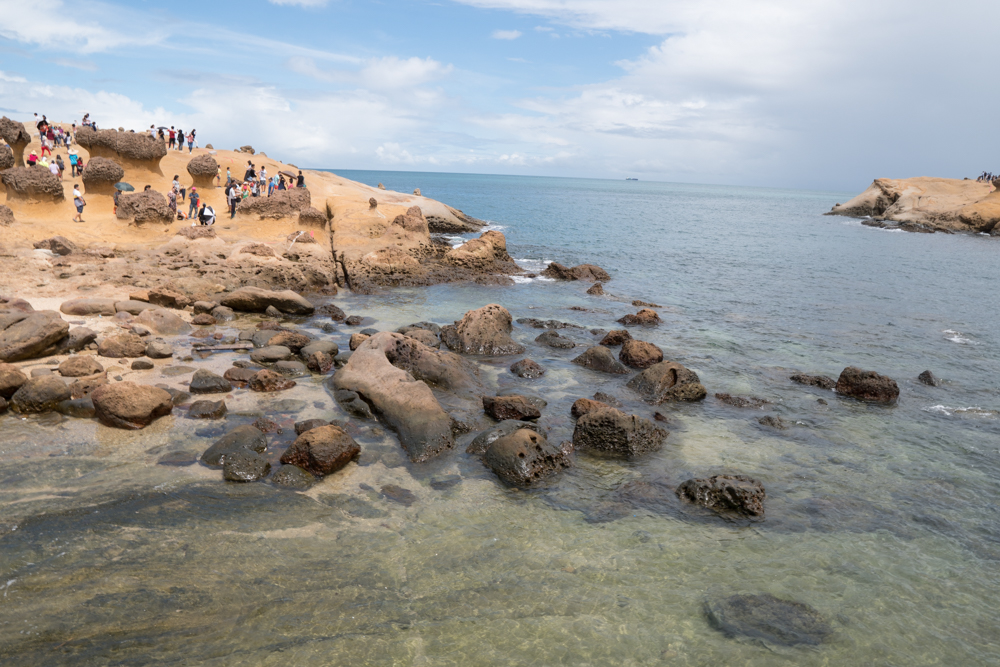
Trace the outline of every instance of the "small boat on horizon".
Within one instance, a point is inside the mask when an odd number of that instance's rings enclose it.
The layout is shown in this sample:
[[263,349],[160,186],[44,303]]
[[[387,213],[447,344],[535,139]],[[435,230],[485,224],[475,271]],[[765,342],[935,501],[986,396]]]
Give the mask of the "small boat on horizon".
[[629,181],[637,181],[640,179],[633,177],[628,177],[624,180]]

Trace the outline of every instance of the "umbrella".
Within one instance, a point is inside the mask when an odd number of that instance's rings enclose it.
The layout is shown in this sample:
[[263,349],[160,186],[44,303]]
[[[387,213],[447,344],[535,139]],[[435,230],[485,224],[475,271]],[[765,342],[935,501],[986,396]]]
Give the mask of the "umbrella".
[[279,174],[285,175],[291,178],[297,178],[297,175],[291,172],[285,171],[280,171]]
[[170,128],[163,126],[156,128],[159,130],[169,130]]
[[119,182],[113,185],[115,189],[124,192],[130,192],[136,189],[130,184],[123,182]]

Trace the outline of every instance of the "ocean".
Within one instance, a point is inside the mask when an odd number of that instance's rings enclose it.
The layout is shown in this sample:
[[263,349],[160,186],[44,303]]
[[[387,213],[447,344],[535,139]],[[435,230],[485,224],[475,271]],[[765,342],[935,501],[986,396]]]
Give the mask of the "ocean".
[[[0,448],[0,656],[6,664],[116,664],[684,665],[999,664],[1000,462],[1000,296],[991,283],[1000,272],[1000,245],[988,236],[894,233],[823,213],[852,194],[628,181],[334,170],[346,178],[439,199],[505,233],[511,257],[536,274],[549,262],[597,264],[612,274],[602,297],[586,295],[587,283],[520,277],[513,286],[445,285],[334,298],[347,313],[367,315],[381,331],[426,319],[444,325],[487,303],[500,303],[516,318],[554,319],[582,326],[560,330],[580,347],[561,351],[533,343],[540,330],[518,324],[514,336],[548,372],[538,380],[520,380],[506,370],[517,357],[480,360],[481,376],[488,387],[540,396],[550,442],[572,438],[572,401],[604,391],[645,417],[660,410],[670,434],[661,451],[629,462],[576,453],[573,467],[537,490],[509,489],[464,448],[474,434],[463,435],[456,450],[426,464],[410,464],[392,434],[373,423],[352,421],[351,432],[363,449],[359,462],[301,494],[261,484],[226,484],[215,469],[159,464],[197,455],[227,429],[265,414],[285,425],[285,434],[270,436],[275,459],[291,439],[290,424],[305,418],[346,419],[319,378],[276,396],[235,395],[225,424],[165,418],[136,435],[54,415],[30,420],[0,415],[7,439]],[[596,374],[569,361],[598,339],[589,329],[612,329],[636,299],[656,303],[664,324],[632,332],[699,374],[710,395],[702,403],[648,407],[624,387],[625,378]],[[725,473],[748,474],[766,487],[766,519],[740,522],[687,507],[670,492],[635,500],[634,488],[672,489],[687,479]],[[873,370],[896,379],[901,396],[894,406],[869,405],[788,380],[795,373],[838,375],[846,365]],[[781,628],[822,627],[821,642],[760,631],[726,604],[774,597],[787,602],[767,609]],[[325,335],[318,317],[300,326],[345,348],[352,326]],[[766,399],[762,408],[735,408],[714,398],[716,392]],[[201,363],[221,373],[238,356],[219,353]],[[916,381],[928,368],[943,381],[935,388]],[[767,414],[785,419],[786,431],[759,424]]]

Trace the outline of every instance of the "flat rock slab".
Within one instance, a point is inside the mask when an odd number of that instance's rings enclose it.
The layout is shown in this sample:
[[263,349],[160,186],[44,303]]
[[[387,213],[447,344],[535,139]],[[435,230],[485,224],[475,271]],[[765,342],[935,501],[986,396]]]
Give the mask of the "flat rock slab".
[[173,408],[173,402],[170,393],[162,389],[145,385],[140,385],[130,382],[120,382],[115,384],[97,387],[91,394],[97,418],[105,425],[118,428],[134,430],[144,428],[157,418],[170,414]]
[[766,593],[753,595],[737,595],[717,600],[708,601],[705,608],[706,616],[712,626],[730,637],[744,637],[779,646],[815,646],[823,643],[833,635],[833,629],[817,610],[808,605],[795,601],[782,599]]
[[254,287],[244,287],[220,298],[220,304],[239,312],[264,313],[270,305],[283,313],[298,315],[308,315],[313,313],[315,309],[310,302],[292,290],[276,291],[266,290]]
[[65,314],[76,316],[112,316],[116,314],[115,300],[111,299],[95,298],[81,298],[64,302],[60,306],[60,311]]
[[68,336],[70,324],[61,319],[60,314],[53,311],[22,312],[18,311],[0,311],[0,362],[9,362],[35,358]]

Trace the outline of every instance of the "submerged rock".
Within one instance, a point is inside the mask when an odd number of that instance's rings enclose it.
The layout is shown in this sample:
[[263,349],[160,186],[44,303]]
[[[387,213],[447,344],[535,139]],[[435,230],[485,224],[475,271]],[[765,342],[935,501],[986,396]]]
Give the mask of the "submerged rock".
[[507,483],[520,486],[530,486],[570,466],[569,454],[572,448],[559,448],[551,445],[543,435],[531,430],[522,428],[493,442],[486,450],[483,456],[483,462],[499,477]]
[[380,492],[382,496],[391,501],[408,507],[416,502],[417,496],[411,491],[397,485],[390,484],[381,486]]
[[937,377],[929,370],[925,370],[918,376],[918,380],[922,383],[929,386],[939,386],[940,383]]
[[331,474],[343,468],[360,453],[360,447],[341,427],[333,425],[326,425],[310,429],[300,435],[281,457],[281,463],[295,465],[316,475],[323,476]]
[[500,438],[511,434],[522,429],[528,429],[540,432],[537,424],[515,420],[504,420],[499,424],[492,428],[482,432],[473,439],[466,449],[466,453],[482,455],[491,444]]
[[157,418],[170,414],[173,408],[173,401],[169,392],[159,388],[127,382],[120,382],[115,384],[99,386],[91,392],[97,418],[105,425],[118,428],[134,430],[144,428]]
[[525,397],[517,395],[510,395],[506,396],[482,396],[482,402],[485,413],[497,421],[512,420],[519,420],[524,421],[538,419],[541,415],[540,410],[529,402]]
[[727,393],[716,393],[715,398],[721,402],[739,408],[762,408],[772,402],[756,397],[734,396]]
[[249,450],[259,453],[266,451],[267,445],[267,439],[261,431],[252,426],[244,425],[236,428],[223,436],[210,446],[201,456],[201,461],[206,464],[214,466],[223,464],[226,455],[236,451]]
[[535,379],[544,375],[545,371],[537,362],[526,358],[514,363],[510,367],[510,372],[520,377],[528,379]]
[[572,267],[568,267],[552,261],[541,273],[542,276],[559,280],[575,280],[598,281],[606,282],[610,280],[610,276],[606,271],[595,265],[589,264],[583,264]]
[[193,394],[222,393],[228,393],[233,388],[229,381],[222,377],[210,371],[203,369],[199,369],[193,375],[189,385],[189,391]]
[[761,483],[747,476],[741,475],[719,475],[704,479],[691,479],[684,482],[677,488],[676,493],[681,499],[710,508],[718,512],[731,512],[755,518],[764,518],[764,510],[765,490]]
[[578,420],[573,435],[573,444],[578,448],[585,448],[605,453],[633,458],[659,449],[668,435],[666,431],[656,426],[650,421],[639,416],[626,414],[614,408],[609,407],[587,413]]
[[13,412],[21,414],[32,414],[53,411],[60,402],[71,398],[71,393],[65,382],[60,378],[54,375],[46,375],[29,379],[19,387],[10,400],[10,407]]
[[192,403],[188,410],[188,417],[196,419],[222,419],[227,413],[227,407],[224,401],[199,400]]
[[650,367],[628,382],[626,386],[640,394],[646,402],[656,405],[670,401],[699,401],[705,398],[707,394],[696,373],[675,362],[663,361]]
[[491,304],[479,309],[467,312],[460,322],[441,328],[441,340],[454,351],[466,354],[489,355],[494,356],[520,354],[524,352],[525,348],[511,339],[510,334],[513,329],[510,313],[499,304]]
[[571,340],[562,336],[557,331],[549,330],[535,338],[535,342],[550,347],[560,349],[571,349],[577,345]]
[[779,417],[772,415],[768,415],[758,419],[758,423],[764,426],[766,426],[780,430],[786,430],[788,427],[786,421]]
[[835,388],[837,393],[861,400],[883,403],[893,403],[898,399],[899,390],[895,381],[888,377],[879,374],[873,371],[868,371],[853,367],[847,367],[842,371]]
[[245,449],[228,453],[224,458],[223,469],[224,480],[236,482],[254,482],[264,478],[270,471],[271,465],[262,455],[250,450]]
[[295,489],[305,489],[312,485],[316,480],[312,474],[294,465],[282,465],[276,470],[269,480],[275,485]]
[[597,371],[607,373],[625,375],[631,373],[630,369],[616,359],[609,349],[602,345],[598,345],[589,348],[581,355],[572,360],[572,363]]
[[745,637],[780,646],[819,645],[832,636],[833,629],[817,610],[803,603],[781,599],[769,594],[744,595],[740,594],[706,603],[706,616],[713,627],[730,637]]
[[836,381],[826,376],[820,375],[812,375],[799,374],[789,377],[794,382],[808,386],[815,386],[824,389],[833,389],[836,385]]

